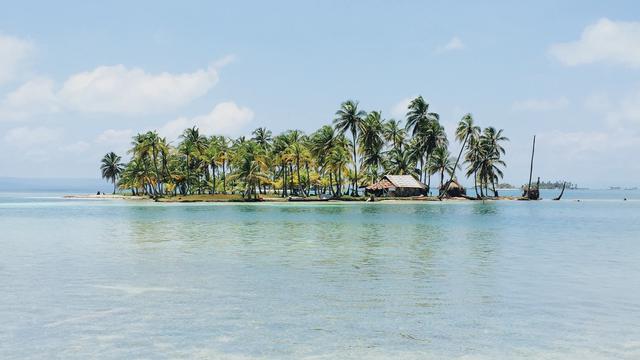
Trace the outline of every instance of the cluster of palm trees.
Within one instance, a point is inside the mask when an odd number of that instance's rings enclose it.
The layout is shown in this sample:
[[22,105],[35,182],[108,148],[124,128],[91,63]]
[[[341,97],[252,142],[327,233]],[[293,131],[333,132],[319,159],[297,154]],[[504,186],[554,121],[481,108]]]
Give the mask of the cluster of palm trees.
[[460,120],[455,138],[463,144],[457,158],[452,157],[448,149],[448,140],[438,114],[429,111],[429,104],[419,95],[409,103],[405,125],[394,119],[384,120],[380,111],[366,112],[358,108],[358,102],[349,100],[342,103],[334,118],[333,126],[327,125],[308,135],[298,130],[289,130],[275,136],[266,128],[257,128],[250,136],[233,139],[222,136],[204,136],[196,127],[185,129],[178,144],[173,145],[154,131],[134,135],[129,153],[132,159],[124,165],[120,156],[109,152],[101,161],[102,176],[121,189],[154,197],[169,195],[238,193],[246,197],[256,197],[260,194],[276,194],[280,196],[303,196],[326,194],[336,197],[360,195],[362,186],[373,183],[386,174],[410,174],[431,186],[431,175],[439,174],[440,190],[453,179],[461,161],[466,165],[466,176],[473,177],[478,196],[487,196],[490,188],[496,196],[495,185],[503,175],[502,169],[505,165],[502,157],[505,153],[502,143],[508,139],[502,135],[502,131],[489,127],[482,130],[474,124],[472,116],[468,114]]

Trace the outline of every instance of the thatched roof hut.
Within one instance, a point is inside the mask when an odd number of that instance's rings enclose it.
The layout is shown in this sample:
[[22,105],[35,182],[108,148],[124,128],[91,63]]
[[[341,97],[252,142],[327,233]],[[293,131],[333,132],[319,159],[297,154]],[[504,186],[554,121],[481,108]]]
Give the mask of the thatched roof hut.
[[448,181],[444,184],[440,190],[440,192],[445,194],[445,196],[450,197],[462,197],[466,196],[466,190],[458,181],[454,179],[450,181]]
[[371,185],[366,188],[366,193],[373,194],[377,196],[382,196],[403,197],[424,195],[427,191],[427,186],[410,175],[385,175],[381,180]]

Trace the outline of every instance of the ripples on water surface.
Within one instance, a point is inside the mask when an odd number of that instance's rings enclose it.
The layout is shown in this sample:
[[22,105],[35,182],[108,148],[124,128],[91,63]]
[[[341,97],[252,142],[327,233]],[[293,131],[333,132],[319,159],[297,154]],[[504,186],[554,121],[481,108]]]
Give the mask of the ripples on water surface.
[[593,358],[638,359],[640,350],[640,201],[615,199],[594,201],[373,204],[160,204],[117,201],[62,200],[42,195],[0,195],[0,359],[45,358],[225,358],[238,359],[361,358],[569,359]]

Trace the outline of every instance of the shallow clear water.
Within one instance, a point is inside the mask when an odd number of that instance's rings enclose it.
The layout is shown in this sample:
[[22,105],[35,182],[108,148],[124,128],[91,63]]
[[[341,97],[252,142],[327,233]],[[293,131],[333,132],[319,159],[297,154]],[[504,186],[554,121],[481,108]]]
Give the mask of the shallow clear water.
[[0,194],[0,359],[168,358],[297,359],[427,358],[640,359],[640,202],[635,192],[569,191],[566,201],[369,204],[159,204],[140,202],[60,199],[57,194]]

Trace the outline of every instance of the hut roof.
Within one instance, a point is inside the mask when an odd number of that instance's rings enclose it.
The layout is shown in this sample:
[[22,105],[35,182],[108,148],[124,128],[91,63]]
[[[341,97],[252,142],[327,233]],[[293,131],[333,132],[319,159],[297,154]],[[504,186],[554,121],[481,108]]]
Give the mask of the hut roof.
[[399,188],[413,188],[426,189],[426,185],[423,184],[410,175],[385,175],[380,181],[366,188],[369,190],[379,190],[386,189],[394,187]]
[[443,185],[442,189],[449,189],[447,190],[454,189],[463,189],[464,187],[459,183],[458,183],[456,179],[453,179],[450,183],[449,181]]
[[395,186],[390,182],[390,181],[384,178],[383,179],[367,187],[367,190],[374,190],[372,191],[378,190],[382,190],[390,188]]
[[417,180],[411,175],[385,175],[383,179],[386,179],[392,183],[395,187],[404,188],[416,188],[425,189],[426,185]]

